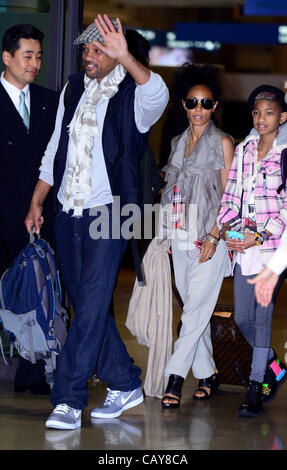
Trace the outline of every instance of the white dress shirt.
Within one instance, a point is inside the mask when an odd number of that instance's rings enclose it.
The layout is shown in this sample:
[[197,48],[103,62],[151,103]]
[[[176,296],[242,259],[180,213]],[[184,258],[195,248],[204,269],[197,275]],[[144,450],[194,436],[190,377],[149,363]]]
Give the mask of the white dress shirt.
[[27,108],[30,114],[30,93],[29,84],[28,84],[21,90],[13,85],[4,78],[4,72],[2,72],[0,79],[1,83],[11,99],[17,110],[18,112],[20,97],[20,93],[22,90],[25,94],[25,101]]
[[[143,133],[147,132],[150,128],[161,116],[168,102],[169,94],[167,87],[161,77],[157,74],[151,71],[150,77],[147,83],[136,86],[134,108],[136,125],[139,132]],[[97,119],[99,130],[99,136],[94,138],[93,157],[92,184],[92,191],[90,200],[84,206],[85,209],[107,204],[113,202],[111,190],[107,173],[103,151],[102,142],[102,131],[105,117],[109,101],[106,101],[96,108]],[[54,160],[58,147],[61,131],[61,125],[65,109],[63,100],[66,84],[60,96],[54,132],[44,154],[40,168],[40,179],[53,186],[53,168]],[[57,197],[61,204],[64,200],[65,180],[66,170],[65,170],[61,185]],[[84,91],[78,105],[85,99],[85,91]]]

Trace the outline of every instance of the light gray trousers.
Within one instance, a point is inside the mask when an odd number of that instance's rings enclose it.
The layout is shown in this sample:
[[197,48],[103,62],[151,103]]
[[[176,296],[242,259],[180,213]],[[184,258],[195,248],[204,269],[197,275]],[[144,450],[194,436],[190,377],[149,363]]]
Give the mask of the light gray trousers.
[[165,368],[164,375],[176,374],[186,378],[191,367],[195,378],[200,379],[210,377],[215,371],[216,367],[214,362],[210,328],[210,319],[213,313],[221,287],[227,264],[229,261],[228,255],[222,240],[219,244],[211,260],[202,263],[198,263],[198,259],[190,259],[186,250],[180,249],[179,230],[175,230],[175,237],[172,241],[172,253],[176,285],[184,305],[181,319],[182,325],[179,338],[175,341],[173,354]]

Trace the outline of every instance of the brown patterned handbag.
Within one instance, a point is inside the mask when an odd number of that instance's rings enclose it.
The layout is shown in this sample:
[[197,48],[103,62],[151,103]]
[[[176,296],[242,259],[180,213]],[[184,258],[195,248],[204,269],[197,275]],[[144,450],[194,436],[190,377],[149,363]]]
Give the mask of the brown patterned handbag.
[[[251,365],[252,355],[252,349],[240,331],[234,320],[234,306],[217,304],[210,321],[214,360],[219,373],[219,380],[221,384],[242,385],[246,388],[248,383]],[[183,303],[174,282],[172,284],[173,292],[181,308],[183,308]],[[181,326],[181,321],[178,322],[177,329],[177,334],[179,337]]]
[[229,305],[217,305],[211,318],[211,335],[213,347],[213,355],[216,366],[219,372],[219,377],[220,383],[246,386],[249,377],[252,355],[252,349],[240,331],[234,320],[234,307]]

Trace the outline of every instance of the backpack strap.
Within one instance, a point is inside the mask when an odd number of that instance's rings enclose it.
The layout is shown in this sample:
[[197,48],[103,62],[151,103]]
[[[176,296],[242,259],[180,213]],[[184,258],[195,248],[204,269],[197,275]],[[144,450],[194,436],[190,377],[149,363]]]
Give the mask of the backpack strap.
[[[31,244],[37,241],[37,243],[35,243],[35,247],[36,251],[39,250],[37,253],[40,253],[41,258],[46,252],[50,253],[49,254],[53,264],[55,277],[56,279],[56,294],[58,297],[61,304],[62,298],[62,291],[60,281],[58,268],[55,259],[55,254],[49,243],[42,239],[41,238],[40,234],[35,234],[32,229],[30,232],[30,242]],[[50,264],[48,259],[47,259],[49,267],[50,269]],[[0,302],[1,300],[1,290],[0,292]],[[42,248],[37,248],[40,246]],[[45,270],[42,271],[46,271],[46,268]]]
[[34,253],[37,258],[45,279],[45,284],[47,289],[48,303],[48,318],[49,324],[54,319],[55,313],[55,302],[53,281],[51,275],[48,260],[47,260],[45,251],[42,247],[40,238],[31,244],[27,248],[27,259],[29,263],[30,267],[34,272],[33,263],[29,253],[29,249],[32,245],[34,249]]
[[282,182],[280,186],[277,188],[277,192],[278,194],[284,189],[285,189],[286,184],[287,172],[287,148],[286,148],[282,150],[281,155],[280,163],[281,171],[281,178]]
[[33,243],[36,239],[40,239],[41,238],[40,234],[36,234],[33,229],[29,232],[30,242],[31,243]]
[[1,308],[4,309],[5,309],[5,306],[3,292],[2,284],[3,282],[3,277],[5,273],[3,273],[2,277],[1,275],[0,286],[0,296]]
[[45,377],[46,381],[52,390],[54,383],[54,371],[56,368],[56,364],[54,363],[53,356],[50,358],[45,359]]
[[20,334],[22,334],[26,331],[27,331],[29,340],[30,350],[30,359],[32,364],[35,364],[36,362],[35,350],[34,345],[32,329],[33,325],[32,321],[31,320],[26,322],[20,332]]
[[242,181],[243,175],[244,160],[245,150],[248,144],[249,144],[253,137],[252,136],[248,136],[238,147],[238,153],[237,172],[237,180],[236,185],[242,189],[243,183]]
[[5,357],[4,351],[3,344],[1,336],[0,337],[0,348],[1,354],[5,364],[8,365],[8,364]]
[[59,272],[55,257],[55,255],[54,251],[49,244],[43,240],[40,243],[45,249],[49,254],[53,265],[56,282],[55,289],[55,294],[58,296],[60,304],[62,303],[62,290],[61,285]]

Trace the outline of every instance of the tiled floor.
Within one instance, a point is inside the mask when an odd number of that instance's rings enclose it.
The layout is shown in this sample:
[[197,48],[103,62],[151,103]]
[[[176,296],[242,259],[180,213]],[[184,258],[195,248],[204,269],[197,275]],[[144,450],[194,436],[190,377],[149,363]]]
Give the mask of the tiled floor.
[[[177,450],[275,450],[287,449],[287,381],[281,387],[275,400],[266,407],[261,417],[254,419],[244,419],[236,417],[236,411],[244,395],[244,387],[222,384],[217,396],[209,401],[201,402],[194,401],[192,397],[196,382],[192,377],[188,377],[183,388],[182,405],[180,409],[163,412],[159,399],[147,397],[143,404],[124,413],[120,418],[112,420],[90,420],[90,411],[96,405],[102,403],[106,394],[105,385],[97,380],[90,381],[90,398],[88,408],[84,411],[82,428],[74,431],[58,431],[45,429],[44,422],[51,409],[48,397],[36,396],[29,394],[14,394],[12,383],[0,381],[0,450],[128,450],[136,449]],[[145,374],[148,350],[145,346],[139,345],[124,325],[128,303],[134,280],[134,272],[124,268],[120,274],[115,297],[115,312],[117,323],[130,354],[137,365],[141,366]],[[273,344],[281,358],[287,359],[287,284],[283,284],[273,320]],[[232,304],[232,279],[225,279],[219,299],[219,303]],[[174,299],[174,332],[175,336],[180,313],[177,302]]]

